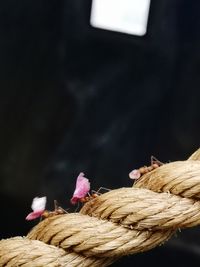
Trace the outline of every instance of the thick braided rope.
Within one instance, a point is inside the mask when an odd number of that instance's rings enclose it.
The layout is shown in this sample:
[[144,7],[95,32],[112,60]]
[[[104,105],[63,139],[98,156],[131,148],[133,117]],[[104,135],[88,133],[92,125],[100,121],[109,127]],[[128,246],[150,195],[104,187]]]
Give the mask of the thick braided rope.
[[[93,203],[88,203],[82,208],[81,213],[107,220],[117,223],[119,225],[132,229],[143,231],[143,230],[152,231],[162,230],[162,231],[195,226],[200,224],[200,202],[192,199],[184,198],[167,193],[159,194],[146,189],[132,188],[121,188],[123,189],[114,190],[93,200]],[[118,195],[123,195],[124,197],[120,199]]]
[[155,170],[150,173],[145,174],[136,184],[135,187],[140,188],[147,188],[155,192],[170,192],[171,194],[178,195],[184,198],[200,199],[200,161],[195,161],[191,160],[186,161],[174,162],[164,165],[158,169],[158,171]]
[[[200,164],[199,160],[200,151],[198,150],[190,157],[188,161],[168,163],[141,177],[133,188],[123,188],[111,191],[100,196],[85,204],[79,214],[75,213],[57,216],[45,219],[37,225],[32,230],[25,239],[20,239],[21,244],[20,247],[27,247],[24,251],[17,250],[17,245],[12,245],[12,243],[17,243],[17,239],[9,239],[0,241],[0,259],[5,255],[7,255],[6,261],[0,262],[0,266],[18,266],[12,265],[12,261],[16,259],[15,263],[25,258],[35,250],[34,246],[38,247],[40,256],[35,256],[35,260],[30,263],[27,257],[27,262],[20,265],[21,266],[107,266],[120,257],[124,255],[136,253],[150,249],[162,243],[166,240],[179,228],[191,227],[200,224],[200,204],[199,200],[200,194]],[[57,261],[60,260],[60,265],[53,265],[53,260],[49,263],[42,265],[37,263],[37,259],[44,258],[50,259],[45,253],[49,249],[59,250],[55,253]],[[39,242],[36,246],[34,242]]]
[[165,239],[170,237],[171,230],[167,230],[163,232],[157,231],[153,232],[149,231],[144,231],[132,230],[118,225],[109,221],[96,218],[92,218],[87,215],[77,214],[72,213],[61,216],[52,217],[43,221],[39,224],[26,236],[31,239],[36,239],[52,245],[60,247],[68,251],[72,251],[87,256],[94,256],[99,258],[106,257],[119,257],[130,254],[136,253],[150,249],[154,247],[165,240]]
[[88,258],[77,254],[73,252],[67,252],[62,249],[54,246],[48,245],[40,241],[34,240],[30,240],[25,237],[13,237],[15,238],[5,239],[0,241],[0,266],[7,266],[11,267],[11,266],[15,267],[19,266],[28,267],[40,267],[45,266],[52,267],[69,266],[73,267],[84,266],[106,266],[112,263],[113,259],[97,259],[93,257]]

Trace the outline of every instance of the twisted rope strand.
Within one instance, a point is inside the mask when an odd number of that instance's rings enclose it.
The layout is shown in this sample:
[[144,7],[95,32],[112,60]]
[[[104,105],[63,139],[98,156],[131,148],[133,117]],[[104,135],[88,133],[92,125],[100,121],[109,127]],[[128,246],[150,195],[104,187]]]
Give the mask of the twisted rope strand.
[[94,217],[111,221],[123,226],[139,230],[162,230],[183,228],[195,226],[200,224],[200,202],[190,199],[184,198],[167,193],[159,194],[146,189],[138,188],[120,188],[122,189],[113,190],[94,199],[84,205],[80,212]]
[[166,164],[142,176],[134,186],[138,188],[146,188],[151,190],[155,192],[169,192],[175,195],[178,195],[182,197],[188,198],[199,199],[200,197],[200,161],[195,160],[190,160],[186,161],[179,161]]
[[149,231],[141,231],[128,229],[108,221],[90,217],[86,215],[72,213],[59,216],[51,217],[43,221],[34,227],[27,237],[31,239],[36,239],[52,245],[60,247],[66,250],[72,250],[77,253],[80,253],[86,256],[107,257],[120,257],[124,255],[136,253],[150,249],[163,242],[171,236],[173,230],[155,232],[155,234]]
[[26,238],[18,237],[7,239],[0,241],[0,266],[5,266],[12,267],[10,266],[37,267],[46,266],[50,267],[67,266],[73,267],[84,266],[107,266],[112,263],[111,259],[107,258],[108,259],[102,259],[104,258],[99,259],[92,257],[93,258],[88,258],[75,253],[71,252],[66,253],[63,249],[48,245],[40,241],[36,240],[30,240]]

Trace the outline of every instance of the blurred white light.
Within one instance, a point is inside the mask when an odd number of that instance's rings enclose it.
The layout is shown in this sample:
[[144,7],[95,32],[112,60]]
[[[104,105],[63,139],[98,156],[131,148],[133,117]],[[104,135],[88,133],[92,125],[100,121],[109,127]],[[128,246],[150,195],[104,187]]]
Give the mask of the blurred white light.
[[145,34],[147,30],[147,26],[150,4],[150,0],[93,0],[92,5],[90,22],[93,27],[101,28],[103,29],[126,33],[141,36]]

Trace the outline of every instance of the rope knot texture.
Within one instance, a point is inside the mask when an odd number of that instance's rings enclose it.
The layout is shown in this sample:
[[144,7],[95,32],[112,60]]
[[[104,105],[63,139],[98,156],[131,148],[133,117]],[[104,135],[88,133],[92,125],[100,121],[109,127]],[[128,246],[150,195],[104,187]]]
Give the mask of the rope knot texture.
[[146,251],[164,243],[167,240],[179,229],[200,225],[200,148],[186,161],[178,161],[165,164],[143,175],[134,183],[133,187],[116,189],[100,195],[87,202],[78,213],[70,213],[53,216],[45,219],[40,222],[30,231],[26,237],[17,237],[0,240],[0,266],[18,266],[31,267],[48,266],[52,267],[61,266],[108,266],[118,259],[123,256]]

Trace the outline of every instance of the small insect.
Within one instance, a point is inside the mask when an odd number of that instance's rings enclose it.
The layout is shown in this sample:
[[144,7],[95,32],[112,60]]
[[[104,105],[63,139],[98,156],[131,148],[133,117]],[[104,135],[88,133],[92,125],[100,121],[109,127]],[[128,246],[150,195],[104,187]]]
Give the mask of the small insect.
[[85,203],[97,197],[102,194],[101,192],[102,190],[106,191],[110,191],[111,190],[104,187],[100,187],[97,191],[93,190],[92,190],[90,195],[90,193],[86,194],[88,195],[80,199],[81,204],[82,203]]
[[97,197],[99,194],[95,193],[90,194],[89,192],[87,195],[87,196],[84,197],[79,200],[79,202],[84,203],[85,203]]
[[65,214],[68,212],[61,207],[59,206],[58,205],[56,200],[54,200],[54,207],[55,207],[54,211],[43,210],[45,211],[42,213],[41,218],[43,219],[54,216],[58,215]]
[[47,200],[46,196],[44,197],[35,197],[33,200],[31,207],[33,211],[34,212],[29,213],[25,219],[29,221],[38,218],[44,219],[49,217],[61,214],[67,213],[66,211],[57,205],[57,201],[54,201],[55,209],[54,211],[49,211],[45,209],[46,205],[46,200]]
[[129,174],[129,178],[135,180],[139,179],[141,176],[163,165],[164,163],[161,162],[153,156],[151,156],[151,165],[149,166],[145,166],[138,168],[140,169],[135,169],[130,172]]
[[101,187],[96,191],[92,190],[91,195],[90,192],[90,184],[89,180],[85,177],[83,172],[82,172],[78,175],[76,183],[76,187],[72,198],[71,199],[71,203],[74,205],[80,202],[81,203],[85,203],[95,198],[100,195],[100,191],[102,190],[109,191],[109,189],[102,187]]
[[87,196],[90,190],[90,184],[89,180],[85,177],[84,178],[84,174],[82,171],[78,176],[77,178],[75,190],[73,195],[71,199],[71,203],[74,205],[81,201],[83,199]]

